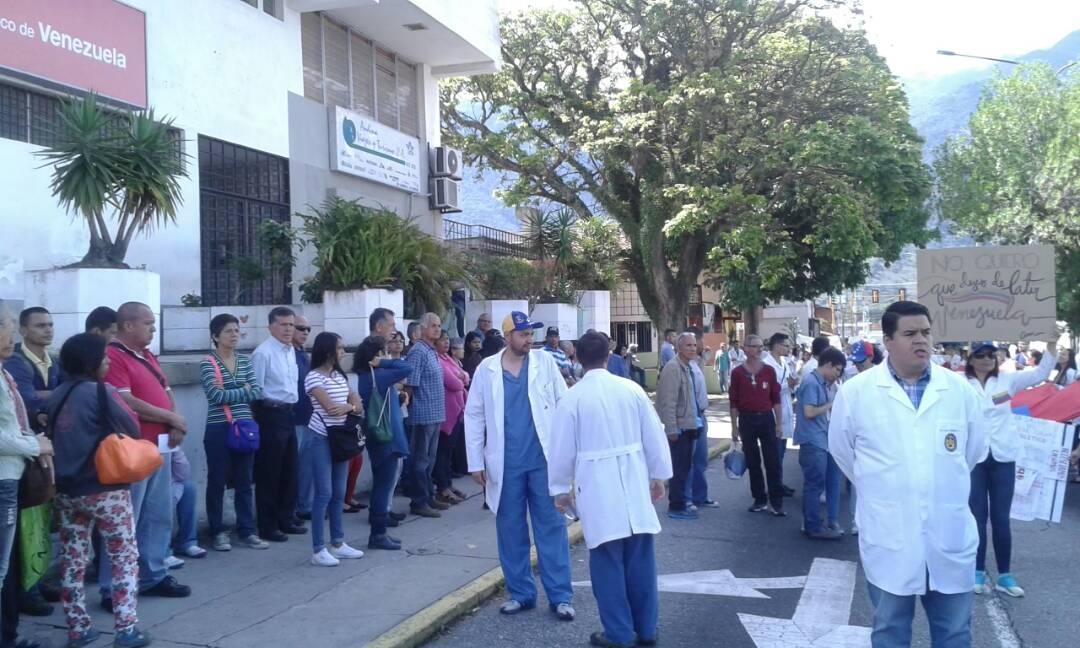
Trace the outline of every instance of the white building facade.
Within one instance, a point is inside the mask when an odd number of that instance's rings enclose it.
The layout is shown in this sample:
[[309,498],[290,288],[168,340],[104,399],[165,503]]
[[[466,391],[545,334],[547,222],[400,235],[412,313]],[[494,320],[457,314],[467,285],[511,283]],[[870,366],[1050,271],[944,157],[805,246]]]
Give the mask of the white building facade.
[[[259,257],[257,230],[264,220],[296,221],[294,214],[333,195],[389,207],[433,234],[441,236],[441,216],[428,202],[428,150],[439,143],[438,78],[495,71],[500,60],[496,0],[190,0],[178,3],[155,0],[7,0],[0,4],[0,218],[5,243],[0,250],[0,299],[23,301],[24,273],[74,263],[85,254],[90,235],[80,217],[64,213],[49,188],[51,170],[38,155],[60,124],[56,111],[62,99],[93,90],[123,107],[152,107],[158,117],[171,117],[182,138],[189,176],[182,183],[183,201],[176,223],[135,238],[126,261],[161,275],[161,305],[179,305],[185,295],[198,295],[205,305],[298,303],[296,287],[310,272],[304,257],[290,277],[278,272],[255,285],[242,286],[230,260],[240,255]],[[355,151],[369,167],[332,170],[332,137],[343,124],[330,116],[346,114],[360,133]],[[372,156],[409,169],[407,181],[369,168]],[[406,142],[399,157],[375,149]]]

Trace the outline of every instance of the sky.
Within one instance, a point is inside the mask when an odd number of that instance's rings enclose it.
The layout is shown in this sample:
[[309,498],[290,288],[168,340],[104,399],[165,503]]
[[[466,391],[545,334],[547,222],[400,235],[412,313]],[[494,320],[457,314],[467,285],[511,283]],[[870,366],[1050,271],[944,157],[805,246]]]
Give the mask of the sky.
[[[929,78],[987,66],[992,63],[977,60],[936,55],[938,49],[1005,59],[1051,46],[1066,35],[1080,27],[1080,0],[863,0],[864,26],[870,39],[886,59],[894,74],[904,79]],[[565,7],[573,4],[572,0],[498,0],[500,11],[513,11],[528,7]]]

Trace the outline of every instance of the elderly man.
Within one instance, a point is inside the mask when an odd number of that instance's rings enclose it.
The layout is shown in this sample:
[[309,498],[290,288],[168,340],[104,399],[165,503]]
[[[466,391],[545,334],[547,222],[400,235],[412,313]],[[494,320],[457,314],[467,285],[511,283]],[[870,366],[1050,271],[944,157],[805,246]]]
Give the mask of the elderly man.
[[[110,369],[104,380],[114,386],[138,418],[141,436],[167,452],[180,445],[186,434],[186,421],[177,411],[174,395],[156,358],[149,350],[156,328],[155,314],[146,304],[128,301],[117,310],[118,333],[116,338],[106,350]],[[168,574],[164,560],[169,556],[173,525],[173,507],[171,489],[171,462],[166,458],[161,467],[143,481],[131,485],[132,500],[139,557],[139,587],[141,596],[187,597],[192,590]],[[111,567],[107,552],[101,552],[99,568],[99,583],[102,594],[102,606],[111,612]]]
[[646,394],[639,386],[606,372],[607,338],[599,333],[590,333],[578,340],[579,356],[587,374],[559,403],[553,421],[550,443],[549,486],[558,508],[566,513],[576,506],[590,553],[590,575],[604,631],[591,635],[592,645],[622,648],[653,643],[657,639],[658,594],[653,535],[661,531],[654,505],[664,495],[664,481],[672,476],[671,458],[663,428]]
[[745,360],[732,371],[730,402],[733,444],[741,442],[746,457],[753,502],[748,510],[753,513],[765,510],[770,502],[774,516],[785,517],[777,441],[780,435],[779,426],[782,419],[780,387],[775,371],[761,360],[763,344],[759,335],[749,335],[744,346]]
[[414,369],[407,379],[406,390],[410,394],[409,417],[406,422],[410,445],[410,454],[406,461],[406,492],[411,498],[410,510],[417,516],[434,518],[441,517],[440,510],[446,510],[450,506],[435,499],[432,484],[432,474],[436,460],[440,428],[445,419],[445,397],[442,366],[434,347],[442,333],[440,317],[433,313],[426,313],[419,320],[420,339],[409,351],[405,361]]
[[469,469],[474,479],[485,487],[485,497],[490,510],[495,513],[499,557],[510,598],[499,608],[502,614],[515,614],[536,606],[537,592],[530,564],[530,537],[527,517],[531,518],[541,576],[550,608],[560,620],[573,620],[569,549],[565,521],[556,509],[549,493],[548,465],[550,429],[555,407],[568,390],[551,354],[532,350],[533,330],[543,325],[531,322],[526,314],[515,311],[505,318],[502,328],[507,344],[504,350],[484,360],[475,372],[465,412],[465,430]]
[[493,322],[492,321],[492,314],[484,312],[477,318],[477,325],[475,331],[483,339],[487,332],[492,329]]
[[380,307],[373,310],[369,317],[369,330],[371,335],[382,337],[385,340],[389,340],[396,330],[395,312],[389,309]]
[[704,386],[704,377],[696,363],[698,344],[694,333],[682,333],[676,340],[677,357],[665,365],[659,376],[656,393],[656,409],[669,441],[673,470],[669,491],[668,517],[680,520],[692,520],[698,517],[697,508],[687,503],[686,488],[690,475],[695,444],[705,425],[704,411],[708,408],[707,394],[698,385]]
[[881,319],[887,360],[857,375],[841,387],[833,405],[829,430],[829,449],[840,469],[851,479],[859,493],[858,520],[861,558],[873,608],[873,648],[898,648],[911,646],[915,599],[920,596],[930,625],[931,644],[945,648],[971,647],[971,621],[979,537],[969,502],[972,469],[988,455],[983,404],[963,376],[930,362],[932,345],[930,313],[924,305],[907,301],[891,304]]

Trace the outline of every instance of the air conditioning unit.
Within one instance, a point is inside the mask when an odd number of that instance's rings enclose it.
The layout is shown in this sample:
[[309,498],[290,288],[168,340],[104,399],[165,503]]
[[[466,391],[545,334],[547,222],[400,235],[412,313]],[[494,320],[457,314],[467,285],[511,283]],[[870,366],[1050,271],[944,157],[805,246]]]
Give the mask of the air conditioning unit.
[[460,151],[452,148],[440,146],[430,149],[430,173],[431,177],[440,178],[450,178],[456,180],[461,180],[463,165],[462,156]]
[[444,211],[455,210],[459,210],[459,189],[460,183],[456,180],[446,177],[430,178],[430,205],[432,209]]

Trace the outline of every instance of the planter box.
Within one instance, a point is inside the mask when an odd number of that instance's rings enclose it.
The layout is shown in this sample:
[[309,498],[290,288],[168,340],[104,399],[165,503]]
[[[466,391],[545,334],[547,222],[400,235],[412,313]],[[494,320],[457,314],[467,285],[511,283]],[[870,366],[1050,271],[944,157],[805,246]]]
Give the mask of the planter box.
[[610,335],[611,331],[611,320],[610,291],[593,290],[591,291],[583,291],[578,294],[578,317],[577,324],[579,335],[582,335],[590,329]]
[[[165,352],[180,353],[207,352],[211,347],[209,325],[213,317],[223,313],[233,314],[240,320],[241,338],[239,349],[250,351],[269,336],[268,326],[268,314],[275,305],[239,306],[227,306],[203,307],[163,306],[162,323],[162,347]],[[289,305],[297,313],[306,316],[312,327],[309,341],[323,329],[323,310],[320,304]]]
[[466,308],[465,328],[467,333],[476,329],[476,322],[480,315],[485,312],[492,315],[492,327],[501,330],[502,320],[513,311],[529,313],[528,300],[480,300],[468,302]]
[[578,308],[572,304],[554,303],[556,304],[540,304],[536,305],[530,315],[530,319],[536,322],[542,322],[544,326],[535,331],[534,339],[538,342],[543,342],[547,328],[553,326],[559,328],[560,339],[573,341],[579,339],[578,326]]
[[[103,305],[116,309],[123,303],[133,301],[146,303],[155,314],[160,325],[162,315],[160,278],[159,274],[139,269],[83,268],[61,268],[25,272],[24,277],[24,307],[43,305],[51,312],[55,325],[55,337],[54,348],[58,349],[68,337],[84,331],[86,317],[93,309]],[[156,335],[151,345],[151,352],[160,353],[160,335]]]
[[369,333],[368,317],[375,308],[381,307],[391,309],[399,318],[404,312],[404,299],[403,292],[399,290],[375,289],[345,291],[327,291],[323,293],[323,330],[334,332],[341,336],[347,346],[357,346]]

